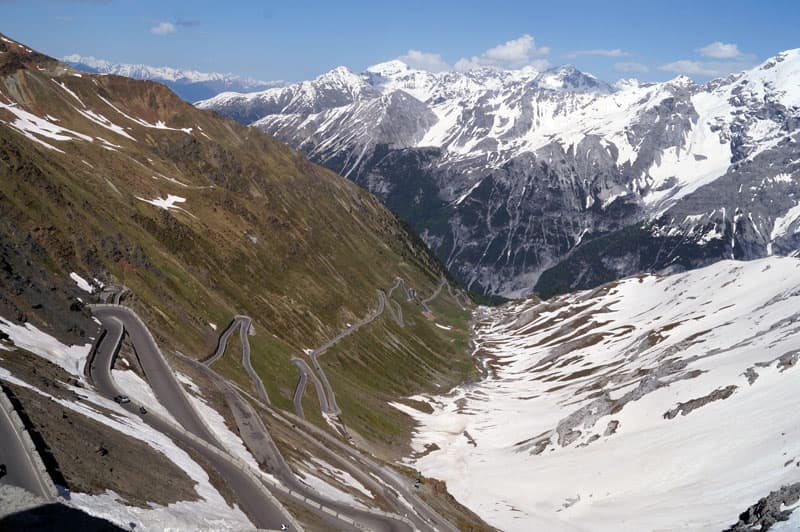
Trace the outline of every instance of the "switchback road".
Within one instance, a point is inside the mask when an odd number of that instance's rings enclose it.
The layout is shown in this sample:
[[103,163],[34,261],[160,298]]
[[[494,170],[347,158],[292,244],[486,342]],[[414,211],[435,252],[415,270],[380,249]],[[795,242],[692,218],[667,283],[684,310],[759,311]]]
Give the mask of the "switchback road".
[[93,313],[101,322],[107,333],[100,336],[89,370],[92,381],[99,391],[110,399],[122,393],[113,380],[111,370],[120,347],[123,331],[127,330],[149,383],[160,403],[183,425],[183,429],[164,419],[154,412],[141,415],[136,404],[130,403],[119,406],[133,414],[139,415],[145,423],[202,456],[227,482],[243,510],[258,528],[277,529],[288,523],[292,523],[293,519],[253,474],[223,451],[215,436],[203,422],[188,400],[166,361],[144,325],[132,311],[123,307],[113,308],[107,305],[92,306]]

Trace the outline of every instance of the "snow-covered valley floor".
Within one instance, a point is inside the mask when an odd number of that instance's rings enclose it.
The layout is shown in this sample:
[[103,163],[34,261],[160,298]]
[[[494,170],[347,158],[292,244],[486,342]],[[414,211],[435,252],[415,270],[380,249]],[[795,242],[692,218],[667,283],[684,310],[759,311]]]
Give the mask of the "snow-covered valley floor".
[[[774,489],[800,481],[800,364],[800,259],[775,257],[751,262],[724,261],[703,269],[666,277],[640,276],[587,292],[576,293],[539,303],[529,301],[481,311],[476,327],[477,354],[485,364],[488,376],[478,383],[459,387],[446,396],[415,396],[433,406],[431,415],[396,403],[419,423],[413,443],[416,454],[407,460],[426,475],[445,480],[455,497],[502,530],[720,530],[737,522],[739,514]],[[791,522],[799,525],[797,512]]]

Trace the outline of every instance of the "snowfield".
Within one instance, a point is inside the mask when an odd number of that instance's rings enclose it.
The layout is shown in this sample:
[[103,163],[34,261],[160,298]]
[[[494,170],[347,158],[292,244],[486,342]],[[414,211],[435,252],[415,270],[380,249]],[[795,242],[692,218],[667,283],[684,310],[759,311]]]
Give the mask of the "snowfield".
[[83,378],[83,368],[92,344],[68,346],[60,342],[55,338],[42,331],[30,323],[19,325],[0,317],[0,332],[7,334],[14,345],[44,358],[80,379]]
[[482,310],[475,328],[478,354],[488,374],[480,383],[458,387],[446,396],[416,396],[434,406],[432,415],[395,403],[418,422],[410,463],[428,476],[444,479],[455,497],[502,530],[720,530],[737,522],[739,514],[771,491],[800,480],[800,415],[796,406],[800,385],[800,259],[772,257],[750,262],[724,261],[703,269],[666,277],[642,276],[539,303],[528,301]]

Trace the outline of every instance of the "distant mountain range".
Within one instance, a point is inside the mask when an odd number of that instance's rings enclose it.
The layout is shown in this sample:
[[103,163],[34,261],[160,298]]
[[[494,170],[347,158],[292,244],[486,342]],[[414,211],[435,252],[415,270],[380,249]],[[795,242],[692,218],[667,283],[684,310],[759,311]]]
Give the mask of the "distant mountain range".
[[420,234],[459,279],[476,291],[515,297],[535,291],[543,295],[589,286],[641,271],[696,267],[724,258],[750,258],[795,252],[800,244],[800,159],[797,154],[800,134],[800,49],[782,52],[751,70],[698,85],[684,75],[663,83],[621,81],[612,86],[569,65],[541,72],[530,69],[506,71],[488,69],[434,73],[413,69],[399,60],[382,63],[357,74],[341,66],[312,80],[248,94],[226,93],[196,104],[266,131],[374,193]]
[[169,87],[184,100],[192,102],[212,97],[226,91],[258,91],[286,85],[284,81],[263,81],[230,74],[200,72],[192,70],[177,69],[170,67],[156,67],[139,64],[117,64],[90,56],[83,56],[74,54],[63,57],[62,61],[80,70],[93,73],[112,74],[143,80],[151,80],[163,83]]

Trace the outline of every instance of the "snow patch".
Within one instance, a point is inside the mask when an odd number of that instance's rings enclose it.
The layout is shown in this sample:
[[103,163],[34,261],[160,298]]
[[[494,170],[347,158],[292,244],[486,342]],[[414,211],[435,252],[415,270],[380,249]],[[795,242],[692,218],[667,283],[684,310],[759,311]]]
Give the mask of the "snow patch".
[[[72,492],[69,497],[72,504],[92,515],[104,518],[127,528],[133,526],[138,530],[185,529],[189,528],[204,529],[234,530],[251,529],[252,525],[244,513],[237,507],[230,508],[224,499],[212,485],[207,474],[199,464],[169,438],[147,425],[138,417],[120,408],[116,403],[101,396],[91,389],[66,385],[69,389],[81,397],[81,401],[75,402],[55,397],[14,376],[5,369],[0,367],[0,378],[14,384],[28,388],[53,401],[73,411],[147,444],[170,460],[195,482],[195,490],[201,501],[184,501],[164,506],[151,503],[148,509],[124,506],[114,492],[107,492],[101,495],[92,495]],[[113,416],[105,415],[106,411],[114,412]]]
[[137,196],[138,199],[162,209],[167,210],[175,209],[191,215],[192,214],[180,207],[176,206],[176,203],[182,203],[186,202],[186,198],[170,194],[165,198],[156,198],[151,200]]
[[149,410],[156,413],[177,425],[179,424],[164,406],[157,399],[154,392],[148,383],[131,370],[124,370],[112,369],[112,378],[121,390],[135,403],[139,405],[143,405]]
[[82,277],[75,272],[71,272],[69,276],[76,284],[80,289],[91,294],[94,293],[94,287],[87,281]]
[[29,322],[22,325],[18,325],[0,317],[0,330],[8,336],[15,346],[28,351],[48,360],[81,380],[83,376],[83,368],[91,348],[91,344],[67,346],[48,334],[42,331]]

